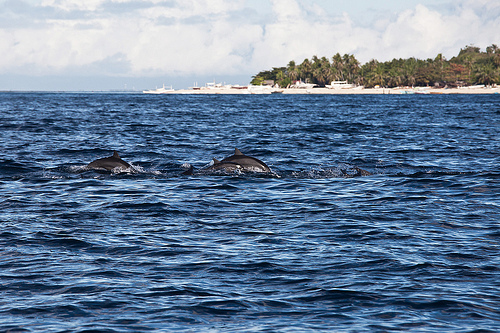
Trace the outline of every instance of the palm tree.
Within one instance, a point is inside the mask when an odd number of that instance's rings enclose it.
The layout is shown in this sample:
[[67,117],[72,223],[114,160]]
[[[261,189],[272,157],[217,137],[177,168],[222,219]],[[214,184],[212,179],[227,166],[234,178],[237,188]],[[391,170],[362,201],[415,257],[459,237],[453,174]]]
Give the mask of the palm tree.
[[322,74],[325,78],[325,84],[329,84],[332,80],[332,71],[331,64],[328,58],[322,56],[321,61]]
[[338,53],[332,57],[332,66],[335,71],[335,80],[344,80],[344,75],[343,73],[344,65],[342,56]]
[[472,83],[472,69],[474,62],[475,62],[473,56],[469,54],[468,54],[464,57],[464,61],[467,66],[468,72],[468,77],[469,83]]
[[487,54],[488,54],[493,57],[493,63],[494,63],[496,67],[500,67],[500,48],[495,44],[490,45],[492,46],[487,47]]
[[485,67],[477,68],[476,73],[477,71],[477,73],[475,77],[477,83],[488,85],[490,85],[499,81],[499,71],[494,69],[493,66],[483,66]]
[[352,83],[357,75],[359,71],[359,67],[360,63],[359,62],[354,56],[355,55],[348,55],[347,57],[343,56],[346,60],[346,67],[345,65],[347,72],[347,79]]
[[287,74],[291,81],[293,81],[297,80],[298,76],[298,68],[296,67],[295,60],[294,62],[293,60],[289,62],[287,66]]
[[386,80],[386,74],[382,64],[378,63],[373,74],[373,78],[375,85],[379,85],[381,87],[385,86]]
[[498,53],[500,50],[500,49],[496,44],[492,44],[492,45],[487,47],[486,50],[487,54],[491,54]]
[[409,86],[414,86],[416,83],[417,63],[416,59],[412,57],[404,61],[403,67],[404,69],[404,74],[406,83],[405,84]]
[[443,53],[439,53],[435,59],[434,60],[434,61],[437,65],[437,70],[439,79],[442,83],[443,79],[443,71],[445,59],[442,54]]
[[303,78],[305,82],[308,82],[311,77],[311,72],[312,66],[310,61],[306,58],[299,66],[300,77],[301,79]]

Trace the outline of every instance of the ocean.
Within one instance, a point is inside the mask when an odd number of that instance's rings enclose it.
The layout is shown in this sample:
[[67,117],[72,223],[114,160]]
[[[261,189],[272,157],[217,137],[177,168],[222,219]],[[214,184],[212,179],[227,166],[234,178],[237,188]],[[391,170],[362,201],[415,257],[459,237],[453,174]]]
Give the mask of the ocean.
[[[0,332],[235,332],[500,332],[500,95],[155,95],[112,93],[41,93],[0,92]],[[234,153],[235,148],[266,163],[274,173],[181,174],[192,165],[198,170]],[[115,149],[137,172],[106,172],[84,168],[90,161],[112,155]],[[359,167],[372,175],[358,176],[349,171]]]

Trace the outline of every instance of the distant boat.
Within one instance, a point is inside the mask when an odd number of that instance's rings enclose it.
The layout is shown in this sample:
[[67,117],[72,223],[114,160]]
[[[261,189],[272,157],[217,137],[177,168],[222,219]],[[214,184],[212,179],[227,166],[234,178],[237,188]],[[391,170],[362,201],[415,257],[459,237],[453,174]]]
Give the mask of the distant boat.
[[170,88],[166,88],[164,84],[162,88],[158,88],[153,90],[144,90],[143,93],[148,94],[165,94],[175,92],[171,85]]
[[188,88],[191,90],[211,90],[218,91],[234,89],[245,89],[248,87],[242,87],[238,85],[234,86],[221,83],[217,83],[214,81],[215,82],[210,82],[206,83],[204,87],[198,87],[197,83],[192,87]]
[[300,80],[299,80],[294,83],[296,84],[291,85],[290,88],[301,89],[310,89],[315,87],[316,85],[317,84],[305,83]]
[[430,94],[429,88],[427,87],[419,87],[409,90],[401,90],[401,94]]
[[237,84],[238,85],[235,85],[231,86],[231,89],[237,89],[239,90],[248,89],[248,86],[241,86]]
[[332,80],[331,85],[326,85],[327,88],[332,89],[350,89],[355,88],[355,86],[354,84],[350,84],[346,81],[333,81]]
[[417,87],[419,88],[415,88],[415,94],[430,94],[430,90],[429,89],[431,88],[427,87]]
[[206,83],[205,88],[206,89],[220,89],[224,87],[225,86],[221,83],[217,83],[214,81],[215,82],[210,82]]
[[253,94],[271,94],[273,90],[274,89],[270,86],[263,86],[249,85],[248,88],[248,93]]
[[199,87],[197,82],[195,82],[193,86],[188,89],[193,90],[201,90],[201,87]]

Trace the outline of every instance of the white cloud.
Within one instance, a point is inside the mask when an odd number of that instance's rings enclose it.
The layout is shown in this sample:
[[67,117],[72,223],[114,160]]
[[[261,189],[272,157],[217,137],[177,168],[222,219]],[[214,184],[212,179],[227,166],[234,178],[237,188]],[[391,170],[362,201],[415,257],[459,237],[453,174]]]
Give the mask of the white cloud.
[[[414,56],[420,58],[433,57],[441,52],[449,57],[456,55],[459,49],[469,44],[475,44],[484,48],[492,43],[498,42],[500,35],[491,27],[500,25],[500,7],[495,6],[497,14],[492,20],[488,20],[483,16],[477,16],[484,7],[477,7],[470,6],[471,2],[467,1],[455,8],[453,14],[445,15],[429,9],[422,5],[418,5],[413,9],[402,12],[395,21],[386,25],[380,35],[381,45],[389,57],[379,57],[384,60],[394,57],[409,57]],[[483,1],[485,6],[491,5],[491,1]],[[382,49],[374,50],[378,54],[382,54]]]
[[95,10],[101,5],[102,1],[100,0],[87,0],[83,1],[75,0],[63,0],[65,1],[57,0],[42,0],[39,4],[43,7],[48,7],[57,8],[66,11],[82,10],[89,11]]
[[333,14],[312,1],[286,0],[268,0],[270,11],[263,13],[244,0],[68,0],[0,0],[0,57],[0,74],[71,75],[148,76],[172,75],[253,74],[260,70],[285,65],[290,60],[300,61],[313,55],[332,57],[335,52],[355,54],[360,61],[365,62],[371,59],[389,60],[395,57],[434,57],[441,52],[450,57],[456,54],[460,48],[472,43],[483,48],[493,43],[499,43],[498,27],[500,23],[500,2],[496,0],[464,0],[449,5],[446,11],[431,6],[417,5],[385,18],[375,19],[371,27],[355,23],[347,12]]

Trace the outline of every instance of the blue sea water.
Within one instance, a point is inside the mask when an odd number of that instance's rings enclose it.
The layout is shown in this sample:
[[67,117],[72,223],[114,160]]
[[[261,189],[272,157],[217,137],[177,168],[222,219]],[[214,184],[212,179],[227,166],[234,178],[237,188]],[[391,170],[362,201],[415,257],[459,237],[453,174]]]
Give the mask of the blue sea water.
[[[83,93],[0,93],[0,332],[342,332],[500,332],[500,97],[496,95],[377,95],[369,96],[323,95],[238,95],[162,95]],[[220,159],[233,154],[234,148],[265,161],[275,174],[181,175],[191,165],[201,169],[215,157]],[[94,159],[110,156],[114,149],[139,172],[131,173],[108,173],[84,169]],[[369,176],[351,177],[347,171],[356,166],[373,173]]]

